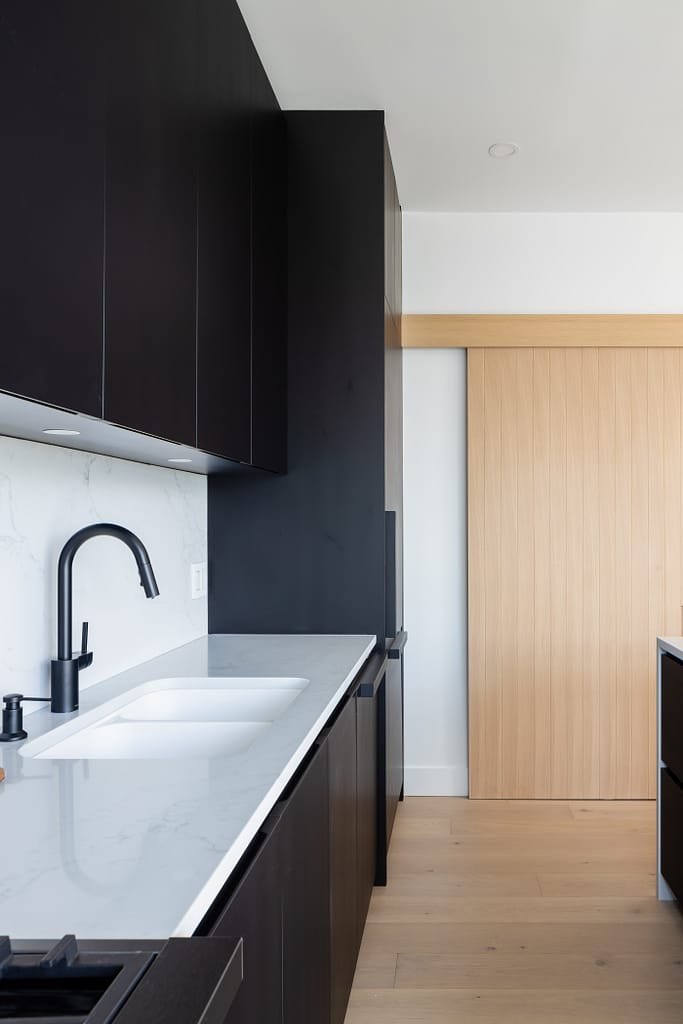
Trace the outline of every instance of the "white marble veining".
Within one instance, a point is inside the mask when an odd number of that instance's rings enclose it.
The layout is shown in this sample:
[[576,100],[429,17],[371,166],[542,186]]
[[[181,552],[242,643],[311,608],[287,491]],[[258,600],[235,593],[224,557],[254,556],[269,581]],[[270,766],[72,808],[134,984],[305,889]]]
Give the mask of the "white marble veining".
[[[207,560],[207,478],[172,470],[2,436],[0,442],[0,614],[0,693],[16,691],[31,695],[48,694],[48,663],[55,655],[56,629],[55,625],[56,563],[63,543],[80,527],[99,521],[117,522],[138,534],[149,551],[161,593],[155,600],[145,600],[133,558],[125,547],[112,538],[93,538],[79,552],[74,563],[74,640],[80,635],[80,621],[87,618],[90,624],[90,645],[95,654],[92,666],[80,674],[83,689],[147,659],[207,633],[207,598],[190,599],[190,564]],[[27,705],[30,714],[36,705]]]
[[376,642],[373,636],[223,636],[206,636],[128,671],[82,693],[81,710],[72,716],[54,716],[44,708],[28,720],[29,741],[152,679],[236,676],[251,678],[288,676],[311,680],[279,718],[243,752],[230,757],[180,760],[53,760],[21,757],[19,745],[0,744],[0,761],[8,776],[0,786],[0,932],[16,938],[53,937],[71,931],[84,938],[160,938],[192,934]]

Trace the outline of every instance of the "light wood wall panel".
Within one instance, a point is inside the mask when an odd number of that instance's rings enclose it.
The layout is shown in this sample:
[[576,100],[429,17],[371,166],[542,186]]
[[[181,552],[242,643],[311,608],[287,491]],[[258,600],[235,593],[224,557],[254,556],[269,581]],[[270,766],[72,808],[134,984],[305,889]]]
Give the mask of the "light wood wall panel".
[[470,796],[477,798],[641,799],[655,796],[655,637],[659,634],[680,635],[683,598],[682,491],[683,469],[682,362],[680,349],[509,348],[472,350],[468,354],[469,542]]

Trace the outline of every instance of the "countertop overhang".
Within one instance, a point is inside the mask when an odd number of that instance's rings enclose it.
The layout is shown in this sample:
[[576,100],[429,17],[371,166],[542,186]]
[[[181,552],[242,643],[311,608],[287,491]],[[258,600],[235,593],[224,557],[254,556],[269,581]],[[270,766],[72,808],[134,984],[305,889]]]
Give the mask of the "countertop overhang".
[[672,654],[675,657],[683,661],[683,637],[658,637],[657,640],[659,650]]
[[309,685],[277,721],[246,750],[230,757],[180,760],[56,760],[23,758],[17,744],[0,744],[0,761],[7,778],[0,786],[0,933],[17,938],[49,938],[72,932],[82,938],[160,938],[192,935],[340,700],[377,643],[374,636],[211,635],[192,642],[81,692],[81,709],[73,715],[56,716],[43,709],[28,717],[29,741],[143,683],[164,677],[297,676],[310,679]]

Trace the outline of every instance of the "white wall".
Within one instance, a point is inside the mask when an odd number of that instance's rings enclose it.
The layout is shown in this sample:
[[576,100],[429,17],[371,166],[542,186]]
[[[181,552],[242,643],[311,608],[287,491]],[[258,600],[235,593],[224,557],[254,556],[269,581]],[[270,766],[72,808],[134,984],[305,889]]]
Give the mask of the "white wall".
[[405,656],[405,785],[408,795],[467,794],[467,686],[466,487],[466,356],[463,350],[404,351],[404,556],[405,620],[409,638]]
[[[403,308],[405,313],[658,313],[683,311],[683,214],[407,214],[403,218]],[[466,705],[466,403],[465,352],[411,349],[404,353],[405,537],[405,621],[409,636],[405,666],[406,736],[406,792],[410,794],[467,794]]]
[[516,213],[445,214],[409,213],[403,217],[404,313],[644,313],[683,312],[683,213],[586,214]]
[[[89,619],[93,665],[81,673],[82,688],[207,633],[207,600],[190,598],[190,563],[207,561],[207,490],[205,477],[4,437],[0,441],[0,693],[16,691],[29,695],[47,695],[49,660],[56,655],[56,565],[61,546],[75,530],[100,520],[117,523],[137,532],[149,552],[160,590],[158,599],[145,599],[134,560],[126,546],[111,538],[96,538],[85,543],[74,560],[74,641],[79,640],[81,619]],[[41,707],[28,705],[27,712]]]

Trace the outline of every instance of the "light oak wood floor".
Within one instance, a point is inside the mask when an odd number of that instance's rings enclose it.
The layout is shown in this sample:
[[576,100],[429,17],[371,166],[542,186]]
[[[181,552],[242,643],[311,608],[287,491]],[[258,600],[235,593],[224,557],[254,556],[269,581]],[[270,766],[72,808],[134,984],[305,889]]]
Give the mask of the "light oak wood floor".
[[409,798],[400,806],[391,847],[388,887],[374,891],[345,1024],[610,1024],[683,1024],[683,912],[655,899],[655,807],[654,802],[478,801],[450,798]]

